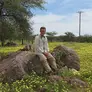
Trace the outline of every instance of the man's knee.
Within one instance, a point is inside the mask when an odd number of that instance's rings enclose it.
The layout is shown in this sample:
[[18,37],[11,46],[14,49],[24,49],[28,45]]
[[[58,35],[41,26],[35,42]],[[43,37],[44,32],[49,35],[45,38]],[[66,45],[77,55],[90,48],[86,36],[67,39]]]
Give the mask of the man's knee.
[[49,53],[48,60],[52,61],[56,61],[54,57],[50,54]]
[[40,61],[46,61],[47,59],[43,54],[39,54]]
[[49,60],[53,62],[54,61],[56,61],[54,57],[50,57]]
[[40,60],[41,62],[45,62],[48,61],[44,58],[41,58]]

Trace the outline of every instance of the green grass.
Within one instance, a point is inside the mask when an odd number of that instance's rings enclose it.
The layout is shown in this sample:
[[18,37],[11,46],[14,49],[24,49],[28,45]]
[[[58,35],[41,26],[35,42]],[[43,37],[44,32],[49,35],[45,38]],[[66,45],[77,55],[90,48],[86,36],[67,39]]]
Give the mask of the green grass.
[[89,91],[86,92],[92,92],[92,43],[77,43],[73,42],[75,43],[69,42],[62,43],[58,42],[59,43],[56,42],[54,43],[50,43],[49,45],[51,50],[53,50],[53,48],[60,44],[63,45],[64,45],[71,48],[75,50],[78,55],[80,59],[80,65],[81,69],[80,69],[78,77],[79,77],[87,82],[88,82],[88,83],[90,86]]
[[[66,76],[76,76],[87,82],[89,86],[89,88],[87,88],[85,92],[89,92],[92,92],[92,43],[76,43],[68,42],[70,43],[66,42],[64,43],[58,42],[52,42],[54,43],[49,43],[50,50],[54,50],[52,49],[61,44],[74,49],[77,53],[80,59],[80,64],[81,68],[79,72],[73,74],[73,71],[71,74],[71,71],[69,72],[66,71],[64,74]],[[58,92],[72,92],[67,90],[71,90],[69,89],[73,88],[62,81],[56,84],[51,84],[46,82],[46,79],[43,79],[43,78],[36,75],[35,74],[33,78],[33,75],[30,75],[32,76],[28,76],[25,80],[19,81],[14,83],[16,84],[13,83],[12,86],[14,88],[13,92],[25,92],[25,91],[16,91],[15,89],[19,90],[18,86],[16,85],[19,84],[20,84],[20,88],[21,86],[20,90],[23,90],[23,86],[25,90],[27,90],[28,89],[28,91],[26,91],[27,92],[35,92],[34,89],[33,85],[34,86],[44,87],[48,88],[48,91],[46,92],[51,92],[50,90],[54,88],[55,90],[53,91]],[[19,46],[17,47],[0,47],[0,53],[5,53],[14,52],[23,47],[24,46]],[[75,92],[84,92],[84,91],[81,90],[77,88],[76,90],[78,90]],[[3,89],[4,90],[3,85],[4,84],[0,84],[2,89],[1,90]],[[22,81],[24,81],[23,84],[24,83],[22,86],[21,82],[22,84]],[[6,88],[10,90],[10,87]],[[9,92],[10,91],[3,91],[5,92]],[[29,91],[29,88],[31,90],[33,91]],[[26,86],[28,87],[24,87],[24,85]]]
[[16,47],[0,47],[0,55],[3,56],[7,55],[8,53],[15,52],[24,47],[23,45],[20,45]]
[[14,47],[0,47],[0,53],[5,53],[14,52],[24,47],[21,45],[20,46]]

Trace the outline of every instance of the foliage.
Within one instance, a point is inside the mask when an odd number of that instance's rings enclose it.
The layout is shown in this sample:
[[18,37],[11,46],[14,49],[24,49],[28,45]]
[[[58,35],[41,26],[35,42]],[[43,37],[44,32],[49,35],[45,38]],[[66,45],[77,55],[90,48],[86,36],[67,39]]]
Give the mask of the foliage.
[[52,32],[47,32],[45,33],[49,36],[54,36],[58,33],[54,31]]
[[3,46],[6,39],[10,40],[15,39],[18,37],[22,39],[28,39],[32,33],[32,21],[30,21],[30,23],[29,24],[29,19],[31,20],[31,19],[33,15],[32,11],[31,13],[31,8],[38,8],[43,9],[43,4],[45,3],[44,0],[1,0],[4,2],[2,7],[0,9],[0,39],[2,43]]
[[54,38],[57,33],[58,32],[52,31],[54,32],[46,32],[47,36],[48,36],[48,40],[52,42]]
[[65,35],[53,36],[49,35],[48,38],[48,39],[50,42],[52,38],[53,41],[56,41],[61,42],[59,41],[64,42],[85,42],[89,43],[92,42],[92,35],[88,35],[86,34],[79,37],[80,36],[76,36],[71,32],[65,32]]
[[65,32],[65,36],[63,36],[63,41],[74,41],[75,35],[71,32]]
[[89,42],[87,43],[92,42],[92,35],[83,35],[85,36],[76,37],[76,41],[81,42]]

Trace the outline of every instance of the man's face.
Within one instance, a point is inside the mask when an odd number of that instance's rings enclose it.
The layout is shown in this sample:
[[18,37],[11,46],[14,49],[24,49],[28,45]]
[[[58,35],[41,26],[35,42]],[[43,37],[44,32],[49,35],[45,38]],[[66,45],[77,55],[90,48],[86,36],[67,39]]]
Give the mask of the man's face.
[[46,29],[42,29],[41,28],[40,33],[43,37],[46,32]]

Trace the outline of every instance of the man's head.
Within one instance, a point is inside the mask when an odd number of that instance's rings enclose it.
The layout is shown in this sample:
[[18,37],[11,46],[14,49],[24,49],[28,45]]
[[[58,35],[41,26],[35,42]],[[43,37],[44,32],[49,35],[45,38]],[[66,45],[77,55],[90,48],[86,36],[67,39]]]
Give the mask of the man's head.
[[40,30],[40,35],[43,36],[44,36],[44,35],[46,32],[46,28],[45,27],[41,27]]

